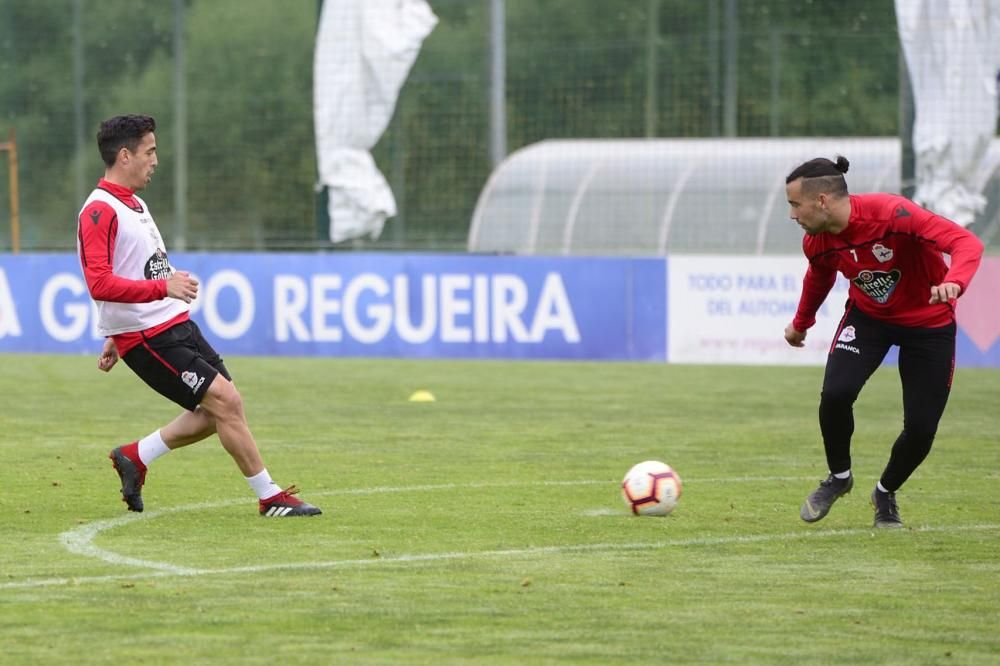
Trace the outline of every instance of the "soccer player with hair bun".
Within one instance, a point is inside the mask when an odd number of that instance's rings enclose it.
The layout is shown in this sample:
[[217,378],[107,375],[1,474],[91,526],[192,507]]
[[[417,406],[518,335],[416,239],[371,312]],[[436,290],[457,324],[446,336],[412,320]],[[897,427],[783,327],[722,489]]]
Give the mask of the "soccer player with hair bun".
[[845,310],[829,349],[819,407],[819,420],[829,474],[805,500],[799,516],[810,524],[825,517],[836,500],[850,492],[854,485],[850,451],[854,426],[853,405],[861,390],[893,345],[898,347],[898,367],[903,393],[903,429],[892,446],[889,459],[871,495],[875,528],[902,528],[895,494],[928,455],[948,398],[953,380],[956,336],[955,301],[965,292],[982,259],[983,243],[968,230],[919,206],[904,197],[892,194],[849,194],[844,175],[849,170],[849,161],[841,155],[834,161],[817,157],[798,166],[785,179],[791,218],[804,230],[803,250],[808,262],[797,312],[783,334],[792,347],[802,347],[817,312],[833,286],[839,271],[850,283]]
[[198,282],[189,273],[172,268],[162,238],[145,202],[135,194],[148,185],[157,166],[155,120],[147,115],[122,115],[102,122],[96,139],[107,170],[84,204],[78,219],[78,254],[88,289],[98,308],[98,329],[106,338],[97,366],[106,373],[121,359],[150,387],[185,410],[171,422],[139,440],[115,448],[108,454],[121,481],[122,498],[130,511],[142,512],[144,505],[141,493],[148,465],[161,456],[216,434],[257,496],[260,516],[279,517],[321,514],[319,509],[294,497],[294,486],[282,490],[269,475],[247,423],[242,400],[224,363],[189,316],[189,305],[198,294]]

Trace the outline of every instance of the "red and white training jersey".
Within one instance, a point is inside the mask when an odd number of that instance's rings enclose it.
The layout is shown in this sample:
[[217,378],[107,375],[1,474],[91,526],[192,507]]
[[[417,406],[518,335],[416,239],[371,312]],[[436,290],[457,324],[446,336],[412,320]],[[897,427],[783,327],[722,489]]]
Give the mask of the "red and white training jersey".
[[[930,212],[902,196],[877,193],[850,196],[851,212],[848,226],[838,234],[824,232],[803,238],[803,249],[809,263],[797,312],[792,323],[795,330],[804,331],[815,323],[815,315],[832,287],[838,271],[850,281],[849,298],[859,310],[875,319],[896,325],[912,327],[942,327],[954,321],[953,305],[949,303],[929,304],[931,287],[947,282],[957,283],[964,294],[981,260],[984,245],[974,234],[954,222]],[[943,254],[951,255],[950,267],[944,260]]]
[[82,270],[91,295],[98,308],[98,329],[101,335],[114,337],[120,352],[124,353],[120,338],[128,340],[139,336],[120,336],[122,334],[160,329],[167,323],[172,324],[186,319],[189,305],[181,300],[167,297],[166,280],[175,272],[169,262],[161,235],[144,201],[131,190],[102,179],[86,201],[79,215],[78,226],[78,251]]

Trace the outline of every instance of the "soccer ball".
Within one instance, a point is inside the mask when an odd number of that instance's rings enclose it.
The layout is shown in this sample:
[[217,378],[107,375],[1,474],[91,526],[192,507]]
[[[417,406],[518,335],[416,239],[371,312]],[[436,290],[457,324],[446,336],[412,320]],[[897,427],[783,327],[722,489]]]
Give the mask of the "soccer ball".
[[652,516],[663,516],[669,514],[675,507],[682,493],[681,479],[671,467],[663,462],[650,460],[638,463],[627,472],[622,483],[622,492],[625,503],[635,515]]

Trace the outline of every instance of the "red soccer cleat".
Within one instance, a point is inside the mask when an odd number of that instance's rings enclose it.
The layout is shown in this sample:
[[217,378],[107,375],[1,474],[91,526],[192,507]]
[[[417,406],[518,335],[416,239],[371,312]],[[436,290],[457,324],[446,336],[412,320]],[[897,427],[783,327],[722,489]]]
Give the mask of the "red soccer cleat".
[[108,457],[112,460],[114,467],[120,478],[122,485],[121,489],[122,499],[127,505],[130,511],[143,512],[143,501],[141,495],[141,491],[144,484],[147,468],[138,457],[137,441],[130,444],[117,447],[110,452]]

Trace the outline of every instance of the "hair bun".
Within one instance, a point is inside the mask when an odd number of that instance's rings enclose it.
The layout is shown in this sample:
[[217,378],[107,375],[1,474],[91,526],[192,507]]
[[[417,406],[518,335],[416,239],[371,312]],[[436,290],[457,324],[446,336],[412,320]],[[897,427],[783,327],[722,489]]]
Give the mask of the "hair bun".
[[849,161],[843,156],[838,156],[835,163],[837,170],[843,173],[847,173],[850,165]]

